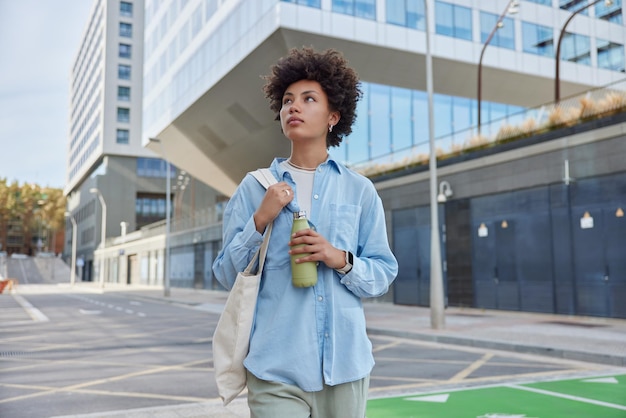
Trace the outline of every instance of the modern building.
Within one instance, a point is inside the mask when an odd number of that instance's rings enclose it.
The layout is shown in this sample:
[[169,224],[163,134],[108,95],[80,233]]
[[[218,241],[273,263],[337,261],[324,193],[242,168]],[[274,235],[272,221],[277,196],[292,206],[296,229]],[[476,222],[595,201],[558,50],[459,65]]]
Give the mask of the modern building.
[[[68,202],[68,214],[76,221],[77,233],[76,251],[79,277],[85,280],[103,279],[106,275],[100,276],[100,263],[94,263],[94,250],[106,243],[106,238],[132,232],[166,217],[166,177],[169,172],[175,187],[178,177],[193,189],[197,182],[175,167],[168,170],[167,165],[159,156],[142,145],[141,136],[142,125],[144,10],[144,0],[94,0],[93,4],[71,72],[70,83],[69,134],[65,192]],[[66,243],[64,253],[68,259],[71,252],[72,222],[68,219],[66,225]],[[116,265],[106,266],[108,280],[118,281],[113,275]],[[173,195],[177,192],[180,200],[184,187],[181,182],[178,189],[172,188]],[[187,192],[187,205],[194,203]]]
[[[626,231],[624,219],[626,158],[623,119],[610,113],[623,111],[623,90],[626,35],[621,1],[563,0],[494,1],[462,0],[352,0],[146,0],[143,117],[143,144],[227,197],[247,171],[269,164],[274,156],[288,156],[289,147],[263,96],[261,76],[292,47],[334,48],[343,52],[362,77],[364,95],[353,134],[332,155],[371,177],[385,202],[392,245],[400,264],[400,273],[389,296],[397,303],[427,305],[429,290],[429,202],[427,160],[429,147],[426,40],[430,39],[433,74],[436,151],[440,156],[442,249],[447,303],[459,306],[625,317],[626,311],[618,302],[626,295],[626,266],[614,256],[626,245],[623,233],[604,239],[612,231]],[[172,251],[201,277],[192,283],[212,287],[210,263],[220,243],[218,223],[172,240]],[[151,281],[150,261],[143,261],[145,280]],[[149,253],[138,257],[150,260]]]

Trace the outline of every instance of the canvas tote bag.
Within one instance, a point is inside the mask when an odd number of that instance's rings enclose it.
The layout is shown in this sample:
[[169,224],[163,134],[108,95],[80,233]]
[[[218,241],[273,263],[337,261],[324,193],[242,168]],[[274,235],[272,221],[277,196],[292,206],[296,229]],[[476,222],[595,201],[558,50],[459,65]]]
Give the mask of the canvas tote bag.
[[[262,272],[273,224],[272,222],[267,228],[263,242],[261,246],[245,270],[237,275],[235,282],[228,296],[225,306],[213,335],[212,345],[214,368],[218,392],[225,406],[242,392],[246,385],[246,372],[243,362],[248,353],[250,335],[255,312],[258,293]],[[277,182],[272,173],[267,169],[260,169],[250,173],[266,188]],[[253,270],[258,258],[258,269],[255,273]]]

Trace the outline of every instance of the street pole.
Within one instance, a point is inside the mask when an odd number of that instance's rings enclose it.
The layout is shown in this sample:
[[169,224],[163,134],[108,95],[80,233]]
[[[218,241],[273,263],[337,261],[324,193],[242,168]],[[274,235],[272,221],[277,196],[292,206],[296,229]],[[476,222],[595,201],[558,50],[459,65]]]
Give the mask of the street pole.
[[71,286],[74,286],[76,277],[76,252],[77,230],[77,224],[75,219],[70,212],[65,212],[65,216],[70,218],[72,225],[72,240],[71,261],[71,265],[70,282]]
[[566,28],[573,18],[580,13],[590,7],[600,2],[600,1],[604,1],[607,7],[613,5],[613,0],[612,0],[596,0],[592,2],[571,14],[571,15],[565,22],[562,28],[558,39],[556,52],[555,57],[556,62],[555,65],[555,91],[554,102],[557,103],[560,101],[560,53],[563,35],[564,35]]
[[434,113],[432,57],[430,47],[430,20],[429,12],[431,0],[424,0],[425,11],[426,53],[426,73],[428,104],[429,146],[430,150],[429,161],[430,185],[430,203],[431,223],[430,294],[431,327],[434,329],[441,329],[445,327],[444,306],[444,295],[442,269],[441,264],[440,239],[438,213],[437,192],[437,168],[436,153],[434,137]]
[[164,286],[164,297],[170,297],[170,269],[171,265],[170,260],[170,248],[171,210],[171,202],[170,198],[171,194],[171,178],[170,174],[171,168],[169,161],[165,156],[165,154],[162,141],[157,138],[149,138],[149,141],[159,143],[161,150],[161,155],[166,164],[166,220],[165,243],[165,253]]
[[482,89],[482,63],[484,54],[487,47],[491,41],[497,30],[504,26],[502,22],[506,14],[512,14],[517,13],[518,0],[510,0],[504,10],[499,17],[491,32],[485,42],[481,50],[478,67],[477,96],[477,132],[479,137],[481,133],[481,126],[482,122],[481,115]]
[[101,242],[100,246],[101,250],[100,269],[99,273],[100,283],[100,287],[104,287],[104,276],[105,254],[104,254],[106,235],[106,205],[102,193],[96,188],[91,188],[89,193],[93,193],[97,194],[99,200],[102,208],[101,227]]

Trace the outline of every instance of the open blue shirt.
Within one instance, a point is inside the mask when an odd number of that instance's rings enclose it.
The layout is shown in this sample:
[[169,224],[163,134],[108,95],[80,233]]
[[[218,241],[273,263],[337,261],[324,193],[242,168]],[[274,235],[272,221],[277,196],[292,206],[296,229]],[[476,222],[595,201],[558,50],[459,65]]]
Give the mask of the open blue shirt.
[[[383,205],[370,180],[329,158],[317,168],[314,179],[310,223],[336,248],[354,253],[353,269],[344,276],[320,262],[318,268],[318,283],[312,288],[297,288],[292,285],[288,242],[290,237],[294,211],[298,211],[297,197],[275,218],[261,282],[249,352],[244,364],[249,371],[262,380],[294,384],[307,392],[323,390],[323,383],[334,385],[355,381],[365,377],[371,372],[374,362],[371,343],[366,333],[365,318],[361,298],[376,297],[385,294],[397,273],[397,262],[389,247]],[[265,194],[265,188],[252,176],[247,174],[227,204],[223,219],[223,247],[213,265],[214,276],[228,289],[232,288],[238,271],[243,271],[261,245],[263,237],[256,229],[253,217]],[[270,168],[277,180],[287,182],[296,190],[291,174],[279,165],[285,159],[275,159]]]

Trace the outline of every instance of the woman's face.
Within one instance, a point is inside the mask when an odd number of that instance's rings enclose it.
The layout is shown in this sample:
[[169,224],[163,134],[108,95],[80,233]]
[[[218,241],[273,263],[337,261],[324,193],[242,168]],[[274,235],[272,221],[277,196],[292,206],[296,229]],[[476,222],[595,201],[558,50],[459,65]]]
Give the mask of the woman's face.
[[293,141],[300,140],[318,140],[322,139],[325,147],[326,141],[326,135],[330,125],[335,125],[339,119],[338,113],[330,110],[327,96],[318,82],[311,80],[300,80],[290,85],[286,90],[283,96],[280,114],[281,127],[286,137]]

